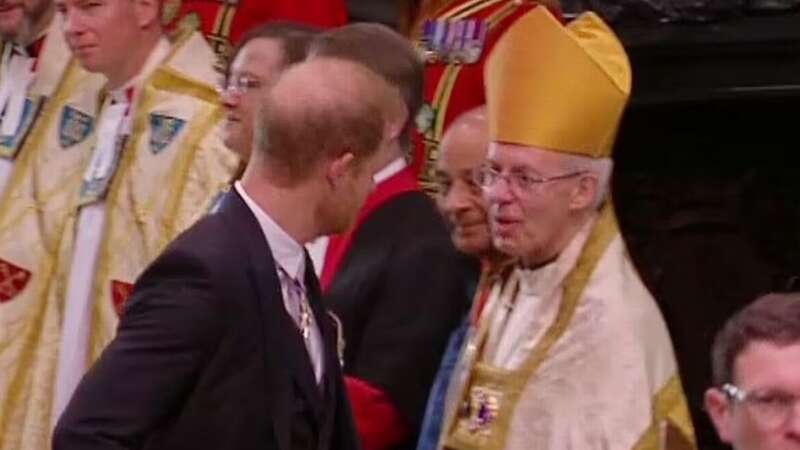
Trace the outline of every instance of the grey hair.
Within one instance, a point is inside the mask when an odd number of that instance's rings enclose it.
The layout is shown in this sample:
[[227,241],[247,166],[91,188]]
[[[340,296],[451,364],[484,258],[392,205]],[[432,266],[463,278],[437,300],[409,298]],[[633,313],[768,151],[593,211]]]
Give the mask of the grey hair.
[[587,172],[595,176],[597,180],[597,191],[591,205],[593,209],[599,209],[604,203],[610,190],[610,183],[613,170],[613,161],[611,157],[598,158],[594,158],[578,155],[561,153],[563,168],[569,172],[575,172],[580,171]]

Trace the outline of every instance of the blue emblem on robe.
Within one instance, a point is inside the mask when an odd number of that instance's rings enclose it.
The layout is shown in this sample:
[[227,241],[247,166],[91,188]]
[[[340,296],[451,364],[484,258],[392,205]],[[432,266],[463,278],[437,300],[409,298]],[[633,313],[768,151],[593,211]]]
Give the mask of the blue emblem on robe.
[[185,120],[160,114],[150,113],[150,149],[153,154],[157,154],[164,150],[169,145],[185,126]]
[[59,128],[59,144],[64,149],[68,148],[84,141],[92,132],[94,128],[94,119],[93,117],[70,106],[66,105],[62,110]]
[[11,159],[15,158],[33,124],[34,120],[38,115],[42,102],[41,97],[37,102],[27,97],[24,103],[22,117],[18,126],[14,134],[0,136],[0,156]]

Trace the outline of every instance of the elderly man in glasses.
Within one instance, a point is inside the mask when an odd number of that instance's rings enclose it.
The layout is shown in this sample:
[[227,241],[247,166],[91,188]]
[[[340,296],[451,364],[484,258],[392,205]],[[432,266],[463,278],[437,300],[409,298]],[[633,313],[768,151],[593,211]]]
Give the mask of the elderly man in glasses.
[[614,34],[593,12],[583,15],[564,27],[544,8],[536,8],[515,22],[497,44],[487,63],[486,79],[490,144],[487,161],[477,177],[487,199],[493,243],[497,249],[518,259],[517,264],[489,288],[488,301],[482,311],[476,331],[465,346],[448,395],[445,423],[440,439],[440,449],[590,449],[694,449],[693,429],[667,329],[655,302],[640,279],[625,250],[610,201],[606,200],[611,168],[611,153],[618,124],[630,93],[631,75],[626,53]]
[[770,294],[760,298],[731,318],[717,335],[712,350],[712,366],[714,386],[705,393],[705,405],[722,441],[731,445],[737,450],[783,450],[800,449],[800,363],[800,293],[786,294]]

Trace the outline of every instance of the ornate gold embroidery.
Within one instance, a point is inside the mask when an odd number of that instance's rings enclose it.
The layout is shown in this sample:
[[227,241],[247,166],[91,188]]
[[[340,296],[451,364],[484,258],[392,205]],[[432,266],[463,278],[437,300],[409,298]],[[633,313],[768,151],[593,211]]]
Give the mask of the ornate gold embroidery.
[[696,443],[694,437],[694,430],[682,386],[678,375],[673,375],[654,397],[653,412],[653,421],[648,429],[644,433],[633,450],[679,450],[696,448]]
[[[487,366],[476,362],[472,369],[473,375],[468,385],[478,386],[489,385],[503,393],[502,407],[492,419],[491,428],[486,434],[475,436],[459,432],[462,428],[459,420],[448,424],[444,431],[450,435],[444,435],[446,448],[499,450],[504,448],[507,435],[516,405],[523,389],[545,359],[553,345],[561,338],[571,322],[580,300],[580,296],[598,262],[618,232],[613,207],[609,201],[602,209],[575,266],[566,277],[564,283],[562,300],[556,317],[541,340],[536,345],[527,361],[517,370],[510,371]],[[482,341],[486,335],[484,326],[477,339]]]

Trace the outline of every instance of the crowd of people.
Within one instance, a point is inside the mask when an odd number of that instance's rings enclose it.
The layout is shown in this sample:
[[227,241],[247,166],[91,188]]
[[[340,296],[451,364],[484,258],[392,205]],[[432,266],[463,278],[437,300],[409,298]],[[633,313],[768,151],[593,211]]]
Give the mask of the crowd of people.
[[[624,47],[610,27],[591,11],[566,21],[554,1],[464,0],[423,8],[410,37],[376,23],[349,23],[337,2],[276,2],[272,12],[190,2],[177,6],[169,0],[0,0],[0,378],[0,450],[143,449],[561,450],[565,449],[678,450],[699,448],[666,321],[627,253],[609,193],[616,133],[630,97],[633,75]],[[713,374],[703,401],[722,441],[739,450],[800,450],[800,293],[763,295],[731,319],[718,334],[710,357]]]

